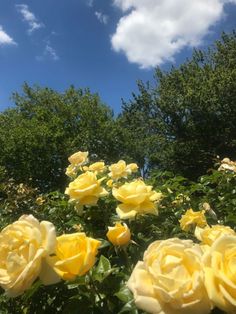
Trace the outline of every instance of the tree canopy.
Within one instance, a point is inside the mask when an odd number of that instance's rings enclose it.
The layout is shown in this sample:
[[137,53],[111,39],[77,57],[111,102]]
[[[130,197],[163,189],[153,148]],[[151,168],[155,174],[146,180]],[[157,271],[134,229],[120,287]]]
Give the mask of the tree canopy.
[[[123,111],[120,118],[122,126],[127,129],[131,137],[132,147],[136,147],[142,153],[137,157],[148,162],[148,166],[172,171],[186,176],[190,178],[195,178],[202,174],[213,165],[214,159],[218,156],[223,157],[228,156],[232,158],[236,158],[236,39],[236,33],[223,34],[221,39],[216,41],[214,46],[205,51],[195,50],[191,59],[187,61],[178,67],[172,67],[170,71],[164,71],[159,68],[155,69],[155,81],[153,86],[139,82],[139,95],[134,95],[131,101],[123,104]],[[132,154],[138,153],[135,149]]]
[[89,90],[76,89],[71,87],[63,93],[60,93],[48,88],[32,87],[25,84],[21,95],[16,92],[13,97],[16,107],[8,110],[0,114],[0,142],[1,148],[0,165],[4,167],[9,175],[19,182],[31,182],[33,186],[37,186],[43,189],[55,189],[63,186],[65,179],[65,168],[67,165],[67,157],[74,152],[78,150],[89,150],[94,157],[98,156],[102,159],[109,161],[116,156],[115,149],[115,143],[113,135],[111,131],[113,123],[113,114],[110,108],[101,102],[99,96],[95,94],[91,94]]

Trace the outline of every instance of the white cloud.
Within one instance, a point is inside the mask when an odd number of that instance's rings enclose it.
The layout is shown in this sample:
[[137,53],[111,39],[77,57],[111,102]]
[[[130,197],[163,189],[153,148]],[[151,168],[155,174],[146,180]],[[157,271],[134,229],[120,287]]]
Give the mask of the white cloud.
[[59,60],[59,55],[58,57],[56,50],[49,44],[51,43],[47,43],[45,47],[45,55],[48,55],[51,59],[55,61]]
[[41,61],[45,59],[50,59],[54,61],[58,61],[60,59],[56,51],[51,45],[50,41],[48,40],[47,39],[46,44],[42,55],[38,56],[36,56],[36,60],[39,61]]
[[27,22],[29,26],[28,33],[30,34],[34,31],[43,27],[44,27],[44,24],[39,21],[38,20],[35,16],[29,9],[28,5],[24,4],[20,4],[16,5],[17,10],[20,12],[23,17],[23,20]]
[[103,24],[107,24],[108,22],[109,17],[101,12],[96,11],[95,14],[95,15],[99,21]]
[[16,43],[13,39],[13,38],[8,35],[3,29],[1,25],[0,26],[0,46],[3,45],[9,45],[16,44]]
[[113,0],[113,3],[126,14],[118,21],[116,31],[111,38],[112,47],[117,52],[123,52],[130,62],[139,64],[141,68],[147,68],[156,66],[168,61],[174,61],[174,56],[184,48],[188,46],[192,47],[197,46],[201,43],[205,35],[209,33],[210,27],[224,17],[224,5],[229,2],[236,4],[236,0]]

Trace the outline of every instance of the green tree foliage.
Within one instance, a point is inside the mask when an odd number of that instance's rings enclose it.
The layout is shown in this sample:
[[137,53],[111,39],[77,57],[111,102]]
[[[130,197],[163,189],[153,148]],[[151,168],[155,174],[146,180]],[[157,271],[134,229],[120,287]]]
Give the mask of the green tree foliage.
[[89,90],[77,90],[72,87],[62,93],[57,92],[49,88],[31,87],[25,84],[21,95],[16,93],[12,96],[17,107],[7,110],[0,114],[0,145],[1,149],[0,160],[0,166],[5,168],[9,176],[14,178],[18,182],[25,182],[38,187],[44,190],[56,189],[64,186],[65,178],[64,172],[67,165],[67,157],[71,154],[78,150],[89,150],[94,158],[100,158],[109,161],[117,158],[117,152],[116,143],[112,129],[113,125],[113,115],[111,110],[101,102],[99,96],[95,94],[91,94]]
[[218,155],[222,157],[228,156],[235,159],[236,155],[236,108],[235,104],[236,100],[236,32],[230,34],[223,34],[220,40],[215,42],[214,47],[205,52],[199,50],[195,50],[191,59],[185,62],[179,67],[173,67],[167,72],[157,68],[155,72],[155,87],[138,83],[139,94],[134,96],[131,101],[123,105],[123,112],[120,118],[123,128],[127,128],[132,146],[132,153],[138,161],[148,161],[147,166],[156,166],[162,169],[167,170],[195,179],[213,165],[214,159]]

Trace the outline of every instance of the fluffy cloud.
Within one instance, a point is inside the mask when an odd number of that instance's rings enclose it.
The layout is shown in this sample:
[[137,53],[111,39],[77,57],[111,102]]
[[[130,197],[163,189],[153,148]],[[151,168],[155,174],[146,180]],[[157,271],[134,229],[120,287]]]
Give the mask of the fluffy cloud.
[[28,5],[24,4],[19,4],[17,5],[16,6],[17,10],[20,12],[23,18],[23,20],[27,22],[29,26],[28,32],[31,33],[35,30],[39,29],[45,26],[44,25],[44,24],[38,21],[38,20],[35,16],[29,9]]
[[99,21],[103,24],[107,24],[108,20],[108,16],[104,14],[101,12],[96,11],[95,14],[95,15]]
[[156,66],[168,61],[174,61],[175,54],[181,51],[184,47],[189,46],[191,47],[199,45],[212,26],[224,16],[224,5],[229,2],[236,4],[236,0],[141,0],[113,0],[114,4],[123,11],[125,15],[119,20],[116,31],[111,38],[112,47],[117,52],[123,52],[130,62],[139,64],[141,68],[147,68]]
[[3,29],[1,25],[0,26],[0,46],[3,45],[7,45],[16,44],[13,39],[13,38],[10,37]]

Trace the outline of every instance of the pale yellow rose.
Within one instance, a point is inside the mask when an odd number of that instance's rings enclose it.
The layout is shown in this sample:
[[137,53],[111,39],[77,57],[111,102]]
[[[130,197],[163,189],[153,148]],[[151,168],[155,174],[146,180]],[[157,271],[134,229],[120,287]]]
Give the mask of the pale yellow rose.
[[223,235],[236,235],[235,231],[229,227],[228,226],[220,225],[214,225],[210,226],[212,227],[208,226],[204,228],[196,227],[195,231],[195,235],[198,240],[202,242],[202,244],[208,245],[211,246],[215,240],[222,236]]
[[98,247],[100,246],[101,242],[92,238],[86,237],[85,233],[75,233],[71,234],[65,234],[61,236],[57,237],[57,241],[56,252],[55,256],[48,257],[48,262],[54,270],[62,279],[67,280],[74,280],[78,276],[82,276],[88,272],[93,266],[96,260],[96,256],[98,252]]
[[181,229],[185,231],[189,231],[193,225],[194,228],[195,226],[204,227],[208,224],[207,223],[205,215],[205,210],[194,212],[190,207],[189,211],[188,209],[184,215],[182,215],[182,216],[180,220],[179,219]]
[[219,168],[217,169],[220,171],[229,171],[236,172],[236,162],[234,161],[232,161],[228,158],[224,158],[221,162],[221,164]]
[[75,166],[80,166],[88,162],[88,152],[84,152],[78,151],[80,152],[77,152],[71,155],[68,159],[71,164]]
[[148,186],[141,180],[136,180],[128,184],[127,182],[119,188],[113,188],[112,193],[115,198],[122,203],[117,206],[116,211],[120,218],[123,219],[133,218],[138,214],[145,214],[149,213],[154,214],[158,214],[157,206],[156,202],[160,200],[162,196],[162,194],[152,190],[152,186]]
[[52,223],[45,221],[40,222],[31,215],[24,215],[17,221],[9,225],[1,231],[0,236],[0,285],[6,292],[8,296],[15,297],[21,294],[30,287],[37,277],[40,276],[43,283],[48,284],[58,281],[57,279],[50,277],[53,276],[48,268],[42,269],[42,261],[50,254],[54,253],[56,242],[56,235],[55,228]]
[[130,173],[137,172],[139,167],[138,166],[136,163],[130,163],[132,164],[128,164],[126,168],[126,170]]
[[215,240],[215,241],[209,249],[205,253],[203,257],[204,268],[205,272],[205,284],[209,297],[216,306],[227,313],[236,313],[236,236],[228,235],[224,235]]
[[128,173],[126,168],[127,166],[125,161],[121,160],[117,163],[113,164],[109,167],[110,173],[108,174],[112,179],[116,179],[123,178],[121,177],[127,178]]
[[65,173],[68,177],[72,177],[76,176],[77,172],[77,168],[73,165],[72,164],[70,165],[66,168],[66,172]]
[[122,224],[117,222],[114,227],[108,227],[108,231],[106,235],[109,241],[115,246],[122,246],[126,245],[130,242],[131,236],[130,230],[129,230],[128,226],[124,223]]
[[148,313],[157,314],[206,314],[211,312],[211,305],[204,286],[204,275],[203,266],[201,261],[202,253],[200,246],[194,243],[190,240],[181,240],[176,238],[165,240],[153,242],[148,248],[144,255],[144,260],[138,262],[133,271],[127,285],[134,295],[134,302],[138,308]]
[[71,201],[76,201],[78,205],[82,206],[85,205],[96,205],[99,198],[107,195],[108,193],[102,186],[101,188],[101,183],[103,180],[103,178],[98,180],[95,173],[91,172],[85,172],[79,176],[73,181],[72,181],[66,189],[65,194],[69,195]]
[[99,173],[104,172],[106,168],[105,163],[103,162],[96,162],[92,164],[91,164],[88,168],[89,171],[93,171]]
[[126,177],[132,173],[132,172],[136,172],[138,169],[138,168],[137,164],[133,163],[126,165],[126,162],[122,160],[121,159],[118,163],[112,164],[109,168],[110,172],[108,175],[114,180],[116,180],[122,178],[128,178]]

